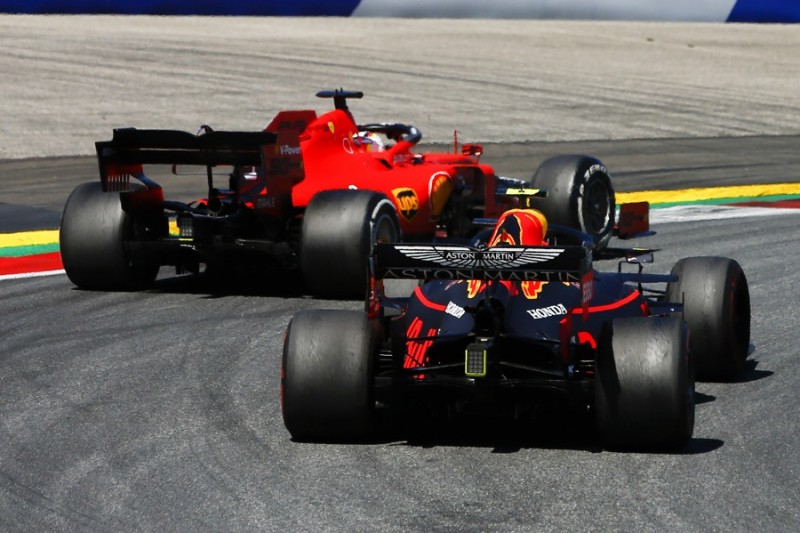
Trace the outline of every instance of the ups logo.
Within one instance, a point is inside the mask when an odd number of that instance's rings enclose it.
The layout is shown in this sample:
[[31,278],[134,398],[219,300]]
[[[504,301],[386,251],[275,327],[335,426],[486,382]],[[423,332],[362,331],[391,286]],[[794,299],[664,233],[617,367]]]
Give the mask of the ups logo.
[[408,220],[413,219],[419,208],[419,202],[416,193],[411,188],[399,188],[393,190],[392,193],[396,199],[396,203],[401,214]]

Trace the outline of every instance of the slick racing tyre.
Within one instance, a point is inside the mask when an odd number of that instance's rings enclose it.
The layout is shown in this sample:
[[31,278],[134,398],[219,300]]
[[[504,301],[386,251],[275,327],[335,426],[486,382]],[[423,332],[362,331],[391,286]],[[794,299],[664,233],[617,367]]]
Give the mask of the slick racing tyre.
[[132,257],[126,250],[124,242],[132,236],[133,226],[131,217],[123,211],[119,193],[103,192],[101,182],[90,182],[77,186],[68,198],[62,216],[60,227],[60,253],[67,276],[78,288],[94,290],[135,290],[145,288],[155,280],[159,269],[159,265]]
[[535,207],[544,213],[550,224],[556,224],[577,229],[591,236],[596,250],[606,247],[613,233],[616,213],[615,196],[608,171],[601,161],[588,156],[578,155],[563,155],[547,159],[539,166],[530,182],[531,187],[546,190],[547,197],[536,203]]
[[747,279],[740,265],[734,260],[721,257],[691,257],[679,260],[670,271],[679,279],[667,285],[666,300],[673,303],[683,303],[683,312],[672,315],[685,320],[690,332],[690,353],[694,360],[698,380],[709,381],[731,381],[744,370],[750,343],[750,299]]
[[397,214],[393,204],[385,195],[365,190],[334,190],[320,192],[313,197],[306,209],[303,220],[300,253],[300,266],[307,286],[312,295],[325,298],[363,299],[366,295],[368,279],[368,262],[374,242],[398,242],[401,235]]
[[693,434],[695,405],[693,372],[687,350],[688,330],[685,324],[677,319],[661,317],[652,318],[634,317],[613,320],[605,325],[598,348],[595,384],[595,404],[598,427],[605,448],[638,449],[676,449],[686,444]]
[[311,310],[297,313],[289,324],[283,350],[281,381],[281,402],[284,424],[294,439],[302,441],[356,441],[368,436],[371,428],[374,408],[373,381],[373,367],[377,349],[370,324],[364,312],[343,310]]

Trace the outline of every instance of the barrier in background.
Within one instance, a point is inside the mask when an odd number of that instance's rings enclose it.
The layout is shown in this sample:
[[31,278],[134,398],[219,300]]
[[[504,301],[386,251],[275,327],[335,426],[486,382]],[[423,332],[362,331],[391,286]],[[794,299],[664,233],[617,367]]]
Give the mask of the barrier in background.
[[794,23],[800,22],[800,1],[795,0],[490,0],[203,0],[54,0],[0,0],[0,13],[51,14],[132,14],[173,15],[294,16],[370,16],[374,17],[556,19],[701,21],[714,22],[771,22]]

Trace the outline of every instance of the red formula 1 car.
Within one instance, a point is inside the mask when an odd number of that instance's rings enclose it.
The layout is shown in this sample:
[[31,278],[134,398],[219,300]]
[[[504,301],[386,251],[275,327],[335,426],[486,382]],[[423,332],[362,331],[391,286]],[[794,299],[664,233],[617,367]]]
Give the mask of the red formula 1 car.
[[[746,276],[737,262],[722,257],[693,257],[680,260],[668,275],[643,273],[643,264],[653,260],[651,250],[615,248],[596,249],[590,236],[571,228],[548,224],[541,212],[533,209],[513,209],[501,216],[486,247],[413,243],[377,244],[373,260],[373,289],[364,311],[318,310],[301,312],[291,320],[284,345],[281,394],[284,423],[297,440],[356,440],[369,435],[380,415],[396,412],[422,419],[442,420],[475,413],[534,418],[545,410],[573,406],[576,424],[587,412],[593,414],[605,447],[671,449],[683,446],[693,434],[695,378],[727,381],[743,370],[749,347],[750,305]],[[387,298],[382,285],[395,278],[427,280],[408,297]],[[595,267],[602,260],[618,260],[619,269],[603,273]]]
[[[319,296],[364,297],[367,278],[367,258],[375,241],[431,241],[435,239],[464,239],[474,235],[481,229],[480,219],[495,218],[507,208],[508,188],[543,187],[551,191],[542,208],[553,220],[580,226],[601,246],[607,242],[614,225],[613,195],[607,170],[597,159],[584,156],[560,156],[544,162],[531,181],[497,176],[491,167],[480,163],[481,146],[465,144],[453,153],[414,153],[422,134],[412,125],[393,123],[357,125],[348,108],[347,99],[361,98],[363,93],[339,90],[319,92],[318,96],[334,100],[334,109],[319,116],[313,110],[281,111],[263,131],[245,132],[216,131],[204,126],[197,135],[175,130],[116,129],[111,141],[96,142],[101,181],[81,185],[72,192],[63,211],[60,236],[62,260],[69,279],[80,288],[132,290],[150,285],[163,265],[173,265],[178,273],[201,271],[201,265],[227,273],[233,265],[263,275],[270,268],[300,271],[310,292]],[[203,200],[187,203],[167,199],[161,186],[144,172],[152,165],[204,167]]]

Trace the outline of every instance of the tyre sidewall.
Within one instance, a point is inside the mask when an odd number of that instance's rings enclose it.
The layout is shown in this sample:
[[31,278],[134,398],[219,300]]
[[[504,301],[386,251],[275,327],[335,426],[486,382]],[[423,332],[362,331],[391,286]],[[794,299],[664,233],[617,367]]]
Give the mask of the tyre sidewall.
[[59,233],[61,257],[68,277],[78,287],[89,289],[133,290],[142,288],[153,281],[157,275],[158,265],[143,264],[137,266],[126,253],[125,242],[132,234],[132,218],[123,211],[119,193],[103,192],[101,182],[90,182],[77,186],[68,198],[62,215]]
[[372,191],[348,190],[323,191],[313,197],[306,210],[303,223],[300,254],[300,266],[310,292],[315,296],[329,298],[363,298],[366,293],[368,278],[368,259],[372,251],[373,238],[376,232],[383,233],[383,240],[399,241],[401,237],[397,216],[394,206],[386,196]]
[[683,303],[683,311],[672,315],[685,321],[690,329],[690,350],[696,366],[698,379],[705,381],[731,381],[744,370],[750,342],[750,309],[748,284],[741,266],[734,260],[722,257],[692,257],[679,260],[670,272],[679,279],[668,284],[666,294],[667,302]]
[[[598,159],[582,155],[563,155],[547,159],[539,166],[530,183],[532,187],[547,191],[547,197],[536,203],[535,207],[543,212],[550,223],[567,226],[590,234],[594,240],[596,249],[605,247],[611,238],[615,223],[615,197],[609,173],[604,164]],[[604,226],[596,231],[587,226],[588,222],[585,218],[587,207],[584,203],[592,189],[599,186],[604,187],[607,193]]]
[[595,406],[599,431],[604,445],[610,448],[637,449],[673,449],[684,445],[692,436],[694,424],[694,375],[688,352],[688,330],[680,320],[661,317],[633,317],[613,320],[604,326],[599,345],[595,382]]
[[296,440],[358,440],[368,436],[372,425],[374,399],[373,388],[374,362],[376,347],[372,326],[363,312],[343,310],[312,310],[299,313],[293,317],[288,328],[282,356],[281,385],[281,407],[285,426]]

